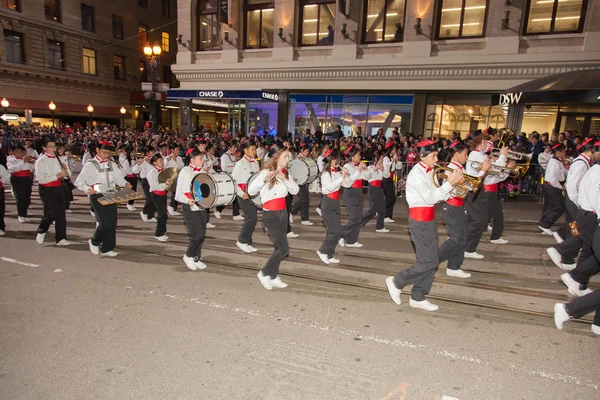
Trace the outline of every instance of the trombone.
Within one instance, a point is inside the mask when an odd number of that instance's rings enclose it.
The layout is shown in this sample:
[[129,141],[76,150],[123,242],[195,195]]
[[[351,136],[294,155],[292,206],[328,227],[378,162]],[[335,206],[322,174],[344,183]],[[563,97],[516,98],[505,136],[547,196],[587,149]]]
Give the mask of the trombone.
[[[496,175],[508,174],[518,178],[521,174],[521,170],[518,166],[514,168],[504,167],[492,164],[490,169],[487,172],[488,175],[493,175],[498,176]],[[483,163],[476,161],[471,161],[471,167],[477,172],[481,171],[482,165]]]
[[[483,177],[476,177],[469,175],[463,173],[463,179],[454,186],[450,193],[455,196],[465,198],[470,191],[477,193],[483,182]],[[438,179],[447,180],[450,173],[454,171],[452,168],[446,167],[436,163],[431,178],[433,185],[437,188],[441,186]]]
[[[531,161],[532,157],[533,157],[533,153],[523,153],[515,151],[508,151],[508,154],[506,158],[520,161],[523,160]],[[502,147],[497,147],[499,148],[493,148],[491,151],[490,155],[494,156],[495,157],[499,157]]]

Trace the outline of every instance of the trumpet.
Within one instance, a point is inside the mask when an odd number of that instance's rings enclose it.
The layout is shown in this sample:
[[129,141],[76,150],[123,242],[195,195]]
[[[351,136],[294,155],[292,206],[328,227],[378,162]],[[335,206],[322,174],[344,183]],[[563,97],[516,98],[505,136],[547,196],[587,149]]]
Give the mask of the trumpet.
[[[521,169],[517,167],[514,168],[504,167],[492,164],[490,170],[486,171],[488,175],[500,175],[508,173],[510,175],[517,177],[521,175]],[[471,165],[474,170],[478,172],[481,170],[483,163],[476,161],[471,161]]]
[[[463,179],[456,184],[450,193],[455,196],[465,198],[470,191],[477,193],[483,181],[483,177],[475,177],[467,174],[463,174]],[[446,167],[439,164],[435,164],[436,167],[433,171],[431,178],[433,184],[436,188],[441,186],[438,179],[447,180],[449,174],[454,171],[452,168]]]
[[[507,159],[520,160],[526,160],[530,161],[533,157],[533,153],[523,153],[515,151],[508,151]],[[501,148],[493,148],[490,153],[491,155],[496,157],[500,156],[500,154]]]

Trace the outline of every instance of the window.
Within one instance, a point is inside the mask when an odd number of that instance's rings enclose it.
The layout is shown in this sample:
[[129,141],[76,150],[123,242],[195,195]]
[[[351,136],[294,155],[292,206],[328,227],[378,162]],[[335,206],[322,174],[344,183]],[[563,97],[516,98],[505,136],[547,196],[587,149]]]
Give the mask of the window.
[[124,57],[116,55],[113,56],[113,61],[114,79],[121,80],[126,80],[125,59]]
[[212,4],[217,2],[216,1],[210,0],[200,0],[197,4],[197,11],[198,19],[196,36],[197,42],[197,51],[220,50],[222,49],[221,40],[221,24],[217,19],[217,9],[215,5]]
[[403,29],[405,9],[405,0],[368,0],[365,2],[366,8],[364,24],[365,28],[364,32],[363,41],[367,43],[403,41]]
[[140,24],[138,27],[138,31],[140,42],[141,48],[143,49],[146,45],[148,42],[148,37],[147,35],[148,27],[145,25]]
[[59,22],[61,22],[61,17],[60,0],[45,0],[44,3],[44,7],[45,15],[47,20],[53,20]]
[[274,26],[274,3],[270,0],[245,0],[245,14],[246,18],[245,25],[246,25],[245,48],[273,48]]
[[90,75],[96,75],[96,51],[92,49],[83,48],[83,73]]
[[171,4],[170,0],[162,0],[162,15],[167,17],[171,17]]
[[139,0],[138,5],[139,3],[139,7],[145,8],[148,9],[148,0]]
[[63,43],[50,40],[47,41],[48,60],[48,64],[50,68],[55,69],[60,69],[60,70],[64,69]]
[[20,33],[8,30],[4,30],[5,56],[6,61],[16,63],[24,63],[24,56],[23,35]]
[[162,32],[161,41],[161,43],[162,51],[167,52],[171,51],[170,50],[170,34],[166,32]]
[[118,39],[123,39],[124,37],[123,24],[123,17],[119,16],[113,14],[112,18],[112,22],[113,38]]
[[9,9],[20,12],[21,11],[20,4],[20,0],[0,0],[0,7]]
[[480,37],[484,35],[484,27],[486,18],[487,4],[487,0],[441,0],[438,15],[438,20],[437,39],[445,39],[475,37]]
[[302,46],[315,45],[333,45],[335,20],[335,1],[327,0],[302,0],[302,4],[300,18],[302,22],[300,36]]
[[94,7],[83,4],[81,4],[81,12],[82,28],[85,30],[93,32],[95,31]]
[[554,33],[577,32],[582,32],[585,18],[585,12],[587,8],[587,0],[531,0],[528,4],[526,23],[525,30],[526,34]]

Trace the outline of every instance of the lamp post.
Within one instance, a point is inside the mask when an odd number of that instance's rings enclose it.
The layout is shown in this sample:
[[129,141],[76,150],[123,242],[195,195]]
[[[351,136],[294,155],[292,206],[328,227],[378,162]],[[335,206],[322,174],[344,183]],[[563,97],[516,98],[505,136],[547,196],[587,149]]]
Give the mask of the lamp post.
[[121,124],[123,129],[125,127],[124,120],[126,112],[126,110],[124,106],[123,105],[120,109],[120,111],[122,118],[121,116],[122,121]]
[[51,112],[52,118],[52,125],[53,129],[55,127],[54,112],[56,109],[56,105],[51,101],[48,106]]
[[94,108],[90,103],[87,107],[87,111],[88,111],[90,117],[89,121],[90,127],[90,133],[92,130],[93,125],[92,120],[92,116],[94,109]]
[[[0,104],[4,109],[4,114],[8,113],[7,112],[7,108],[8,108],[10,104],[8,100],[6,98],[2,98],[1,102],[0,100]],[[6,125],[8,126],[8,121],[5,121]]]
[[151,109],[150,118],[152,122],[152,130],[155,134],[157,130],[157,122],[158,120],[156,102],[156,97],[158,78],[158,67],[162,50],[160,46],[156,43],[152,47],[148,42],[144,48],[144,55],[145,53],[148,69],[148,73],[151,80],[152,87],[151,94]]

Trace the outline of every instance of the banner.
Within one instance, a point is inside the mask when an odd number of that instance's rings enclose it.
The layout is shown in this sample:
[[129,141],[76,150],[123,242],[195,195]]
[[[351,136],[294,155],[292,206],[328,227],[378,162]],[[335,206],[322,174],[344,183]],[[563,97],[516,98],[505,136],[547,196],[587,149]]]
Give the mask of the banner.
[[193,132],[192,111],[193,104],[191,100],[181,100],[180,105],[180,118],[181,134],[185,137]]
[[228,0],[217,0],[217,17],[218,21],[224,24],[229,25],[228,14]]

